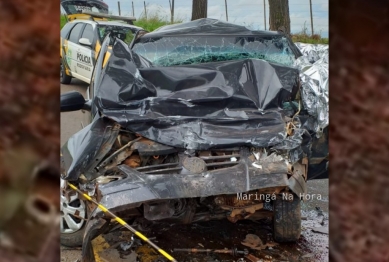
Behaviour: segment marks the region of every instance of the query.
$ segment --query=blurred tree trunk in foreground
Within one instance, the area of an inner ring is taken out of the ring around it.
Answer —
[[[330,30],[330,90],[329,94],[330,102],[330,186],[329,191],[330,199],[329,203],[330,211],[330,261],[351,261],[355,262],[364,261],[389,261],[389,170],[388,166],[389,152],[389,45],[389,34],[385,33],[389,27],[389,6],[387,1],[342,0],[330,0],[329,5],[331,9]]]
[[[192,0],[192,16],[191,21],[196,20],[202,18],[207,18],[207,0]]]
[[[269,30],[273,31],[282,30],[285,34],[290,35],[290,24],[289,5],[289,1],[287,0],[269,0]]]
[[[44,161],[49,161],[58,171],[58,181],[59,179],[59,128],[59,99],[60,87],[58,79],[59,66],[58,49],[60,28],[59,23],[59,1],[33,0],[29,1],[19,0],[0,0],[0,161],[0,210],[0,224],[7,221],[13,221],[12,214],[20,203],[24,206],[23,202],[27,194],[27,189],[31,186],[34,167]],[[13,249],[0,246],[0,258],[1,262],[22,261],[33,261],[46,262],[59,261],[59,236],[54,239],[47,239],[47,244],[53,243],[50,249],[40,250],[42,255],[31,260],[21,254],[16,254]],[[15,227],[10,227],[15,232],[21,228]],[[23,249],[23,244],[17,243],[18,248]],[[22,232],[27,236],[31,232]],[[53,197],[53,202],[57,198]]]

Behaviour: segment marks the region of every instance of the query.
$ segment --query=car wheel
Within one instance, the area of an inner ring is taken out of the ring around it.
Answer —
[[[78,193],[73,194],[66,198],[63,194],[63,190],[61,190],[61,220],[60,225],[61,235],[60,237],[62,245],[70,247],[82,246],[83,238],[87,216],[88,215],[86,203],[78,197]],[[64,182],[61,178],[61,188]]]
[[[293,195],[293,200],[283,199],[280,197],[276,199],[273,203],[273,210],[274,214],[273,221],[273,237],[276,242],[293,242],[297,241],[300,237],[301,233],[301,200],[295,195]]]
[[[60,83],[63,84],[70,84],[72,77],[66,74],[65,66],[64,66],[62,62],[60,64]]]

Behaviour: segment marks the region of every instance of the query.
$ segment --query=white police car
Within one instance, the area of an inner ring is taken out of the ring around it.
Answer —
[[[137,31],[142,30],[142,28],[129,24],[117,21],[110,21],[93,19],[90,15],[90,20],[80,19],[75,19],[67,23],[61,30],[61,42],[60,53],[61,63],[60,82],[63,84],[70,84],[72,77],[79,79],[85,82],[90,83],[92,73],[95,63],[98,54],[103,40],[108,33],[114,31],[116,36],[125,42],[130,44]]]

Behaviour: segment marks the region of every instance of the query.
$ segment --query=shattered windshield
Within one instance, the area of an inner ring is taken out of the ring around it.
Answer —
[[[130,44],[133,39],[135,35],[135,31],[132,30],[135,30],[128,27],[115,26],[109,25],[98,25],[98,31],[101,43],[109,32],[112,36],[116,36],[127,44]],[[110,46],[111,45],[112,45],[113,38],[111,38]]]
[[[152,38],[145,37],[138,39],[133,48],[133,51],[147,59],[153,64],[157,66],[169,66],[195,64],[220,61],[224,61],[253,58],[260,59],[289,66],[292,66],[295,60],[295,56],[290,48],[288,40],[282,36],[270,37],[248,36],[172,36],[168,37]]]

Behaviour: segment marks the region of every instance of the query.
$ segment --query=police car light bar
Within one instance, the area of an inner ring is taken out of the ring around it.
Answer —
[[[81,13],[88,15],[93,16],[91,17],[102,18],[106,18],[119,20],[128,21],[136,21],[136,18],[134,17],[119,16],[106,14],[96,12],[84,11]]]

